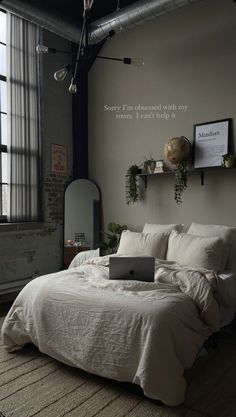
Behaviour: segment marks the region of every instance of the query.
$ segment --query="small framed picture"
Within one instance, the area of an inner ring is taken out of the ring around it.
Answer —
[[[231,119],[223,119],[220,120],[202,123],[194,125],[194,159],[193,164],[194,168],[201,168],[208,167],[221,166],[222,162],[222,155],[229,153],[229,140]]]
[[[64,145],[52,144],[51,147],[51,168],[53,173],[57,173],[66,175],[67,173],[67,147]]]

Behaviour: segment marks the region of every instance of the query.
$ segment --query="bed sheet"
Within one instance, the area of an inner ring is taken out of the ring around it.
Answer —
[[[214,296],[214,290],[217,279],[211,271],[194,270],[168,262],[156,260],[155,271],[155,282],[151,283],[132,281],[123,281],[109,280],[109,256],[90,260],[79,267],[40,277],[30,282],[17,297],[3,324],[2,331],[4,344],[9,351],[17,350],[32,341],[43,352],[65,363],[104,377],[126,382],[133,382],[141,386],[146,396],[163,401],[166,405],[175,406],[181,404],[184,400],[186,385],[184,371],[192,366],[199,351],[205,340],[214,332],[219,330],[219,308]]]

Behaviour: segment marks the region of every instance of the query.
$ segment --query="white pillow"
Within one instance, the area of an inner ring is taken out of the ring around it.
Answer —
[[[129,255],[134,256],[144,256],[142,255],[152,256],[161,259],[165,259],[166,250],[167,246],[168,238],[168,233],[158,233],[152,234],[132,232],[127,230],[122,232],[122,233],[117,254]]]
[[[179,263],[183,265],[187,265],[196,268],[204,268],[212,270],[218,272],[223,270],[225,265],[224,247],[224,243],[222,239],[218,237],[204,237],[183,233],[179,233],[175,231],[172,231],[169,237],[166,259],[170,261],[174,261]]]
[[[79,266],[87,260],[91,258],[98,257],[100,256],[100,250],[99,248],[95,250],[89,250],[80,252],[74,257],[69,266],[68,269],[77,267]]]
[[[183,228],[184,225],[182,224],[153,224],[145,223],[142,233],[158,233],[169,232],[173,230],[175,230],[181,232]]]
[[[226,251],[228,246],[228,254],[226,262],[226,269],[232,270],[236,271],[236,227],[232,227],[223,225],[207,225],[195,223],[192,223],[187,233],[195,235],[204,236],[216,236],[221,237],[226,245]]]

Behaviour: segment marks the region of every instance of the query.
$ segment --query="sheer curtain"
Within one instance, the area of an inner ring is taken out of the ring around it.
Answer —
[[[38,62],[36,52],[36,47],[38,36],[38,28],[34,25],[14,15],[7,13],[7,88],[8,132],[8,168],[9,180],[8,219],[10,222],[33,221],[39,220],[40,213],[39,200],[39,172],[40,150],[40,121],[38,85]]]

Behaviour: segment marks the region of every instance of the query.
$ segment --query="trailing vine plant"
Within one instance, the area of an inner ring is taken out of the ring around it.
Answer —
[[[130,167],[127,171],[126,178],[126,202],[128,205],[139,201],[140,200],[139,195],[139,191],[138,180],[137,176],[140,171],[140,168],[135,164]]]
[[[185,190],[187,187],[187,163],[184,159],[183,161],[177,163],[175,170],[175,178],[174,193],[174,197],[177,204],[179,205],[183,202],[182,199],[182,194]]]

